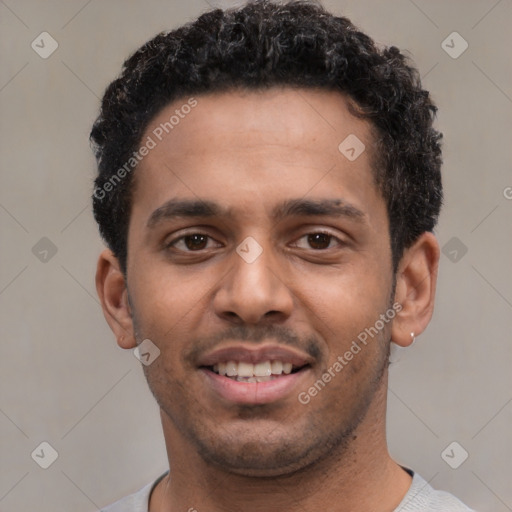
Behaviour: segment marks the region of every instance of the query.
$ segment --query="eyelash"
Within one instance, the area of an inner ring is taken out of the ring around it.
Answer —
[[[330,232],[322,230],[307,232],[296,240],[298,241],[302,239],[311,235],[315,235],[320,234],[330,237],[329,244],[333,240],[337,241],[337,246],[343,246],[344,242]],[[184,239],[195,235],[199,235],[205,237],[209,239],[214,240],[211,236],[204,233],[198,232],[191,232],[174,239],[167,243],[165,247],[168,249],[175,248],[176,244]],[[178,249],[180,251],[188,253],[199,253],[206,249],[201,249],[196,251],[187,249],[186,250]],[[311,249],[315,252],[322,252],[327,251],[333,247],[328,247],[324,249]]]

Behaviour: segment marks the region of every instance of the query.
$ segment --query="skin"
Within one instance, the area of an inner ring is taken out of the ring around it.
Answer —
[[[385,430],[388,349],[390,340],[405,347],[426,328],[433,311],[439,247],[432,233],[425,233],[403,254],[397,274],[393,276],[388,221],[385,203],[373,180],[371,155],[374,142],[369,123],[350,114],[347,100],[341,93],[307,89],[275,88],[262,92],[231,92],[197,96],[198,105],[138,164],[129,230],[127,272],[124,276],[114,255],[106,249],[99,258],[96,282],[105,315],[122,348],[131,349],[147,337],[161,349],[160,357],[143,369],[160,409],[170,468],[170,478],[164,478],[151,495],[150,510],[279,511],[292,509],[341,511],[394,510],[410,487],[411,477],[391,459],[387,449]],[[270,404],[242,405],[227,401],[212,390],[196,363],[200,354],[236,339],[247,345],[266,343],[270,339],[310,354],[311,364],[291,393]],[[306,405],[299,403],[298,393],[308,390],[349,347],[359,334],[374,324],[395,303],[403,309]],[[297,215],[275,219],[271,212],[284,201],[293,199],[340,200],[359,215]],[[214,201],[231,210],[231,216],[167,218],[160,208],[172,199]],[[352,163],[338,151],[338,144],[353,133],[366,145],[366,150]],[[264,250],[254,262],[248,264],[235,250],[250,235]],[[151,123],[143,140],[187,100],[168,105]],[[211,238],[179,238],[197,233]],[[321,231],[331,236],[312,237],[307,235]]]

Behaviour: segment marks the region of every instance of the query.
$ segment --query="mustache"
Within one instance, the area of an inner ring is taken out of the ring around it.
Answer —
[[[190,345],[184,357],[189,363],[194,364],[201,354],[213,349],[224,342],[231,340],[236,341],[242,341],[256,344],[268,339],[271,339],[282,345],[288,345],[303,351],[318,361],[321,355],[318,338],[314,335],[300,336],[296,334],[290,329],[282,326],[274,325],[251,326],[245,325],[237,325],[207,337],[194,340]]]

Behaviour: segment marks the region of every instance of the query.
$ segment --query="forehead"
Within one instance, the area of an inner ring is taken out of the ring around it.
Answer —
[[[161,205],[172,196],[209,198],[212,194],[222,202],[238,200],[247,202],[274,203],[279,196],[327,196],[336,185],[346,200],[365,189],[358,202],[378,199],[371,168],[371,149],[373,142],[369,122],[352,115],[347,97],[336,91],[309,89],[296,89],[284,87],[260,91],[232,91],[182,98],[165,107],[149,124],[142,141],[153,146],[139,164],[135,173],[134,204],[143,203],[148,207]]]
[[[189,96],[175,101],[162,110],[149,125],[145,134],[154,137],[157,143],[163,142],[168,153],[208,151],[208,149],[218,150],[229,146],[230,150],[256,148],[264,144],[272,145],[301,143],[306,145],[308,151],[314,150],[321,151],[328,147],[336,150],[341,139],[353,132],[368,140],[369,134],[368,121],[355,117],[350,111],[351,102],[342,92],[319,89],[302,89],[286,87],[275,87],[265,90],[236,90],[197,96],[192,100]],[[201,136],[203,144],[198,148],[198,136]],[[208,148],[209,143],[221,144],[213,148]],[[303,145],[294,148],[300,152]],[[191,138],[191,131],[197,136]],[[196,105],[190,108],[192,102]]]

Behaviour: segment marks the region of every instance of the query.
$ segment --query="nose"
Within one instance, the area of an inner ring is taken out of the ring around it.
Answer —
[[[275,257],[271,254],[271,250],[267,248],[253,261],[245,259],[235,252],[232,256],[233,260],[232,267],[221,282],[213,300],[213,306],[216,314],[224,320],[237,324],[257,324],[271,321],[280,323],[284,321],[291,315],[293,307],[293,297],[291,291],[285,283]]]

